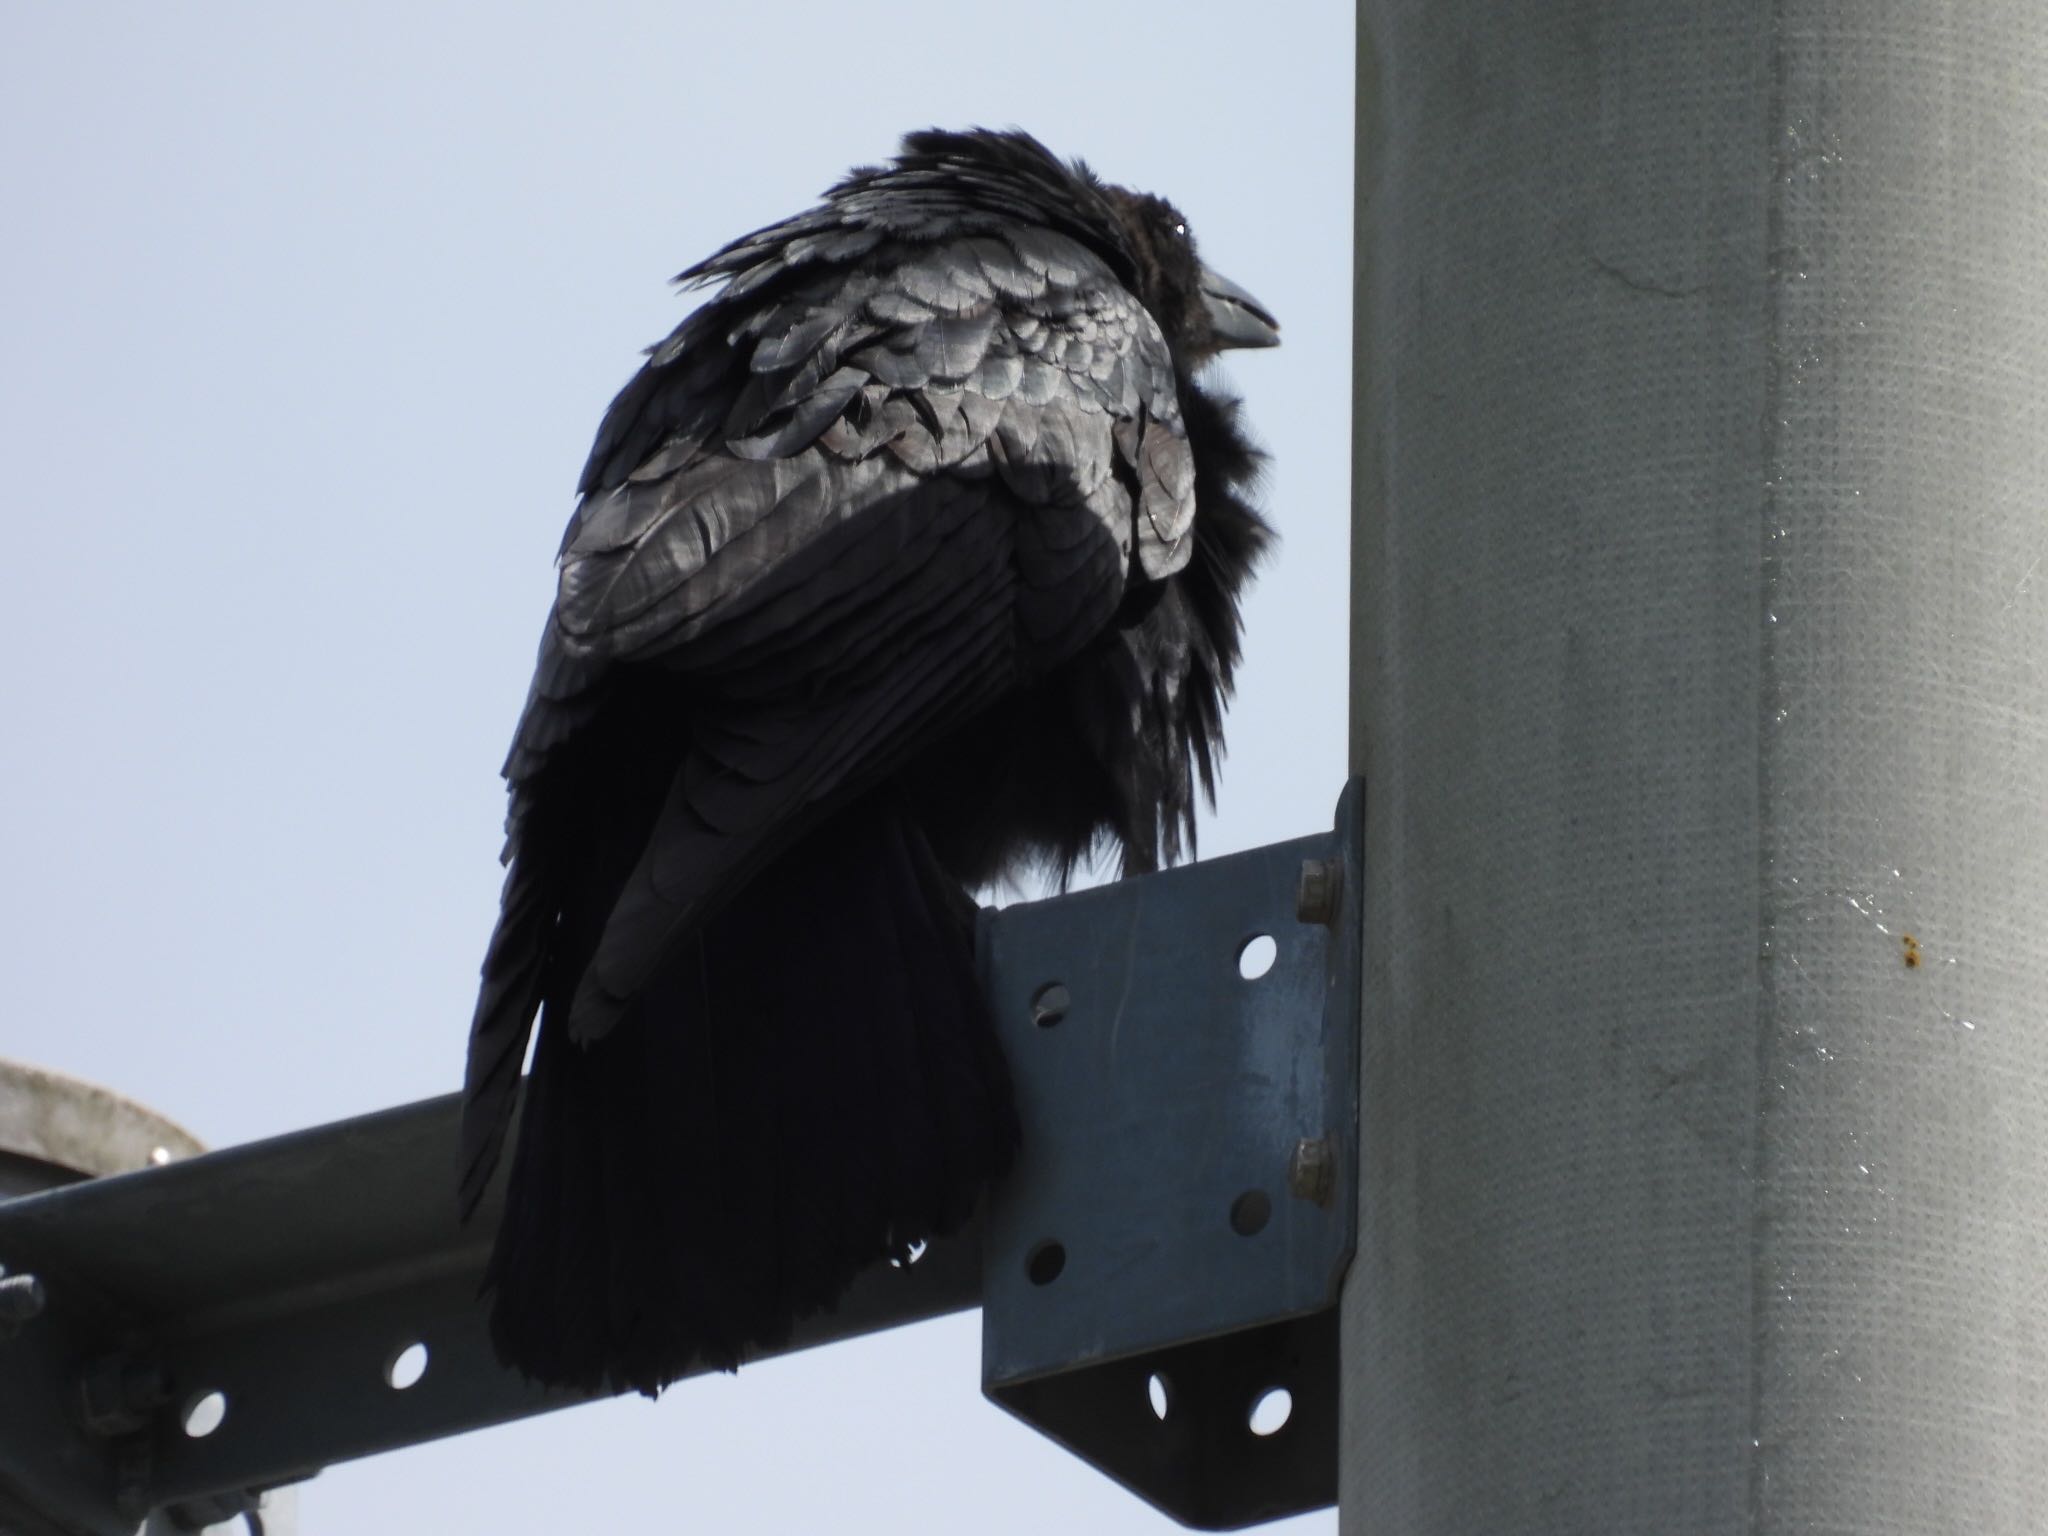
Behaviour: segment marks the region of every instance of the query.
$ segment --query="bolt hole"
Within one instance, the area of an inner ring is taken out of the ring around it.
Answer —
[[[197,1439],[209,1436],[219,1429],[227,1414],[228,1401],[224,1392],[214,1390],[199,1396],[189,1402],[182,1416],[183,1431],[188,1437]]]
[[[1267,1225],[1271,1214],[1271,1202],[1263,1191],[1254,1189],[1243,1192],[1231,1204],[1229,1216],[1232,1229],[1241,1236],[1254,1236]]]
[[[1248,1427],[1255,1436],[1265,1437],[1275,1434],[1287,1424],[1291,1415],[1292,1403],[1291,1393],[1285,1387],[1272,1387],[1261,1394],[1253,1404],[1248,1417]]]
[[[1026,1267],[1028,1279],[1035,1285],[1042,1286],[1050,1284],[1062,1273],[1066,1259],[1064,1246],[1055,1240],[1045,1240],[1034,1246],[1027,1256]]]
[[[1040,987],[1032,997],[1031,1006],[1033,1022],[1040,1028],[1052,1028],[1064,1020],[1071,1005],[1069,990],[1062,983],[1050,982]]]
[[[406,1390],[417,1384],[427,1371],[429,1352],[424,1342],[415,1341],[397,1351],[387,1359],[383,1374],[388,1385],[395,1390]]]
[[[1272,967],[1277,957],[1277,943],[1271,935],[1259,934],[1245,941],[1238,952],[1237,963],[1240,976],[1247,980],[1255,980],[1264,976]]]
[[[1148,1399],[1155,1418],[1163,1422],[1168,1416],[1170,1404],[1169,1387],[1167,1380],[1162,1374],[1156,1372],[1149,1375],[1147,1383]]]
[[[922,1239],[912,1241],[890,1257],[889,1262],[891,1266],[900,1269],[907,1269],[916,1263],[926,1254],[928,1244]]]

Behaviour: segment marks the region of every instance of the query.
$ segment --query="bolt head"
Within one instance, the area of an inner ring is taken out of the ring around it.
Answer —
[[[1291,1194],[1319,1206],[1327,1206],[1335,1193],[1336,1181],[1336,1153],[1334,1143],[1327,1137],[1299,1139],[1290,1157],[1288,1180]]]
[[[1335,921],[1341,904],[1342,862],[1338,859],[1309,859],[1302,862],[1297,892],[1297,917],[1301,922],[1327,925]]]
[[[8,1274],[0,1267],[0,1340],[9,1337],[25,1324],[41,1314],[45,1308],[47,1299],[44,1287],[35,1275],[22,1273]]]

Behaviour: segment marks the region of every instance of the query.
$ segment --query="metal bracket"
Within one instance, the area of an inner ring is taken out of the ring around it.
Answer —
[[[1362,793],[1355,783],[1340,801],[1335,831],[1004,913],[984,934],[984,970],[1018,1089],[1027,1153],[992,1205],[984,1246],[984,1390],[989,1397],[1186,1525],[1226,1530],[1335,1503],[1337,1467],[1337,1290],[1354,1245],[1359,925]]]
[[[1356,789],[1340,805],[1339,832],[989,915],[981,937],[1030,1136],[1022,1166],[991,1215],[985,1386],[992,1396],[1168,1511],[1196,1525],[1232,1525],[1333,1501],[1335,1337],[1328,1306],[1351,1244],[1355,987]],[[0,1261],[10,1282],[0,1335],[0,1529],[35,1536],[129,1536],[150,1510],[224,1511],[329,1464],[580,1402],[535,1388],[495,1364],[475,1297],[497,1210],[458,1230],[452,1196],[457,1100],[451,1096],[150,1168],[0,1202]],[[836,1311],[798,1328],[792,1350],[975,1306],[982,1293],[981,1234],[973,1231],[861,1278]],[[1276,1383],[1294,1394],[1287,1427],[1261,1440],[1242,1428],[1246,1395]],[[1271,972],[1247,983],[1234,970],[1238,944],[1256,933],[1278,942]],[[1048,1239],[1062,1245],[1059,1277],[1032,1285],[1032,1253],[1043,1271]],[[1145,1404],[1149,1376],[1169,1392],[1163,1424]]]

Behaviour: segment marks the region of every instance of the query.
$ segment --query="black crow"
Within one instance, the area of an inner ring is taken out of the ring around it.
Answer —
[[[461,1144],[460,1209],[473,1214],[504,1147],[530,1026],[541,1021],[500,1228],[487,1272],[493,1340],[503,1360],[546,1384],[653,1392],[697,1364],[727,1368],[839,1297],[856,1270],[961,1225],[1018,1140],[1005,1067],[975,981],[972,890],[1036,864],[1064,873],[1104,842],[1136,873],[1192,850],[1196,782],[1208,794],[1240,635],[1237,598],[1269,534],[1245,499],[1259,463],[1228,400],[1200,387],[1198,372],[1221,348],[1277,343],[1274,319],[1244,291],[1201,265],[1184,218],[1167,201],[1107,184],[1019,132],[912,133],[891,165],[854,171],[811,210],[733,242],[678,280],[724,285],[656,348],[604,417],[559,555],[559,589],[509,759],[508,874],[470,1037]]]

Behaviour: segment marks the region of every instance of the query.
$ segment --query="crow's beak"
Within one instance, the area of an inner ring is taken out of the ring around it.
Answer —
[[[1269,311],[1244,289],[1204,265],[1200,274],[1200,285],[1217,348],[1272,347],[1280,343],[1278,323]]]

